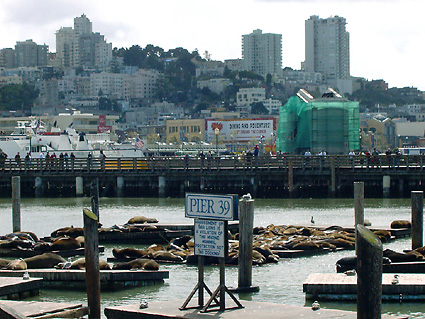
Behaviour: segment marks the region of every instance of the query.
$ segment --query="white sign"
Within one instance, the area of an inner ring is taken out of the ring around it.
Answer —
[[[206,119],[206,134],[209,142],[215,143],[216,138],[215,135],[215,129],[219,128],[219,135],[216,137],[221,141],[228,141],[232,142],[243,141],[250,141],[253,139],[261,140],[263,135],[264,139],[270,138],[276,126],[274,125],[275,119],[262,119],[218,120]]]
[[[195,219],[194,237],[195,247],[195,255],[207,256],[216,257],[220,257],[224,258],[226,250],[224,245],[225,241],[224,225],[225,221],[207,220],[199,219]]]
[[[221,220],[235,220],[234,205],[238,201],[235,201],[233,196],[229,195],[218,195],[196,194],[186,194],[185,213],[185,217],[194,218],[214,219]]]

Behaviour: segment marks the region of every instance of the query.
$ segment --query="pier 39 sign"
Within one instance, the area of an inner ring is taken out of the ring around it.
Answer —
[[[194,231],[195,251],[195,255],[219,257],[224,258],[227,254],[227,242],[226,238],[227,221],[232,220],[237,220],[237,196],[233,195],[219,195],[197,194],[186,194],[185,216],[191,218],[195,218]]]

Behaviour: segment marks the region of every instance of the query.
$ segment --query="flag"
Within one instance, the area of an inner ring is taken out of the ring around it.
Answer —
[[[138,149],[143,149],[144,145],[144,143],[141,139],[137,138],[136,137],[135,147]]]

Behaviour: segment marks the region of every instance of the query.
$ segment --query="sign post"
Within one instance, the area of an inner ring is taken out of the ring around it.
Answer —
[[[236,304],[238,308],[244,308],[241,304],[225,285],[225,259],[228,253],[228,239],[227,237],[229,220],[237,220],[238,203],[238,199],[236,195],[219,195],[197,194],[186,194],[185,217],[194,218],[194,227],[195,255],[198,256],[198,283],[180,308],[182,310],[189,309],[187,306],[194,295],[198,290],[198,306],[193,308],[202,308],[201,312],[206,312],[209,308],[218,306],[221,312],[226,310],[225,301],[225,297],[226,291]],[[218,257],[220,261],[220,281],[219,285],[213,293],[206,285],[204,281],[204,256]],[[209,293],[210,297],[204,306],[204,289]]]

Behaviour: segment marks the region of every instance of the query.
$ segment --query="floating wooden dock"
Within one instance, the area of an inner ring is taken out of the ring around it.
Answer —
[[[80,304],[63,303],[45,302],[36,302],[32,301],[30,302],[16,301],[0,300],[0,306],[4,306],[8,308],[13,310],[23,316],[34,319],[43,318],[80,318],[87,315],[89,311],[87,307]]]
[[[287,319],[300,318],[311,319],[315,318],[340,319],[353,319],[357,318],[356,312],[328,309],[321,309],[314,311],[309,307],[269,303],[265,302],[256,302],[240,300],[244,308],[227,310],[223,312],[219,311],[211,311],[204,313],[200,313],[200,309],[189,309],[181,311],[178,308],[183,304],[184,300],[180,301],[160,302],[149,303],[147,308],[143,309],[139,309],[139,305],[130,305],[111,307],[106,307],[104,313],[108,319],[144,319],[177,318],[208,319],[206,318],[237,319],[241,318],[248,319],[267,319],[272,318]],[[408,318],[384,315],[381,317],[386,319],[393,318]],[[234,305],[231,300],[225,302],[229,308]]]
[[[39,290],[43,287],[43,279],[39,278],[33,278],[25,280],[21,278],[11,277],[4,277],[0,279],[0,299],[9,299],[18,300],[23,299],[27,297],[34,296],[39,294]]]
[[[163,283],[163,280],[169,278],[169,272],[167,271],[127,270],[100,270],[100,274],[101,288],[107,290],[116,290],[134,286],[142,286],[160,283]],[[86,275],[84,270],[64,269],[28,269],[29,278],[41,278],[44,280],[43,287],[66,288],[74,288],[85,289]],[[22,277],[25,271],[15,270],[0,270],[0,277]]]
[[[26,249],[4,248],[0,248],[0,257],[9,257],[26,258],[31,257],[42,254],[44,252],[39,251],[35,251],[31,249]],[[79,248],[75,249],[68,250],[48,251],[50,252],[59,255],[63,257],[82,256],[86,255],[85,254],[85,252],[84,248]],[[99,246],[99,252],[104,252],[104,246]]]
[[[421,261],[403,262],[396,262],[389,264],[384,264],[383,267],[383,272],[386,273],[410,273],[425,274],[425,260]]]
[[[314,273],[309,275],[303,285],[303,290],[306,294],[306,299],[339,300],[356,300],[357,296],[357,276],[348,276],[342,273]],[[425,300],[425,274],[397,274],[398,278],[398,283],[392,284],[396,274],[386,274],[382,275],[382,300],[400,300],[401,297],[404,300]]]

